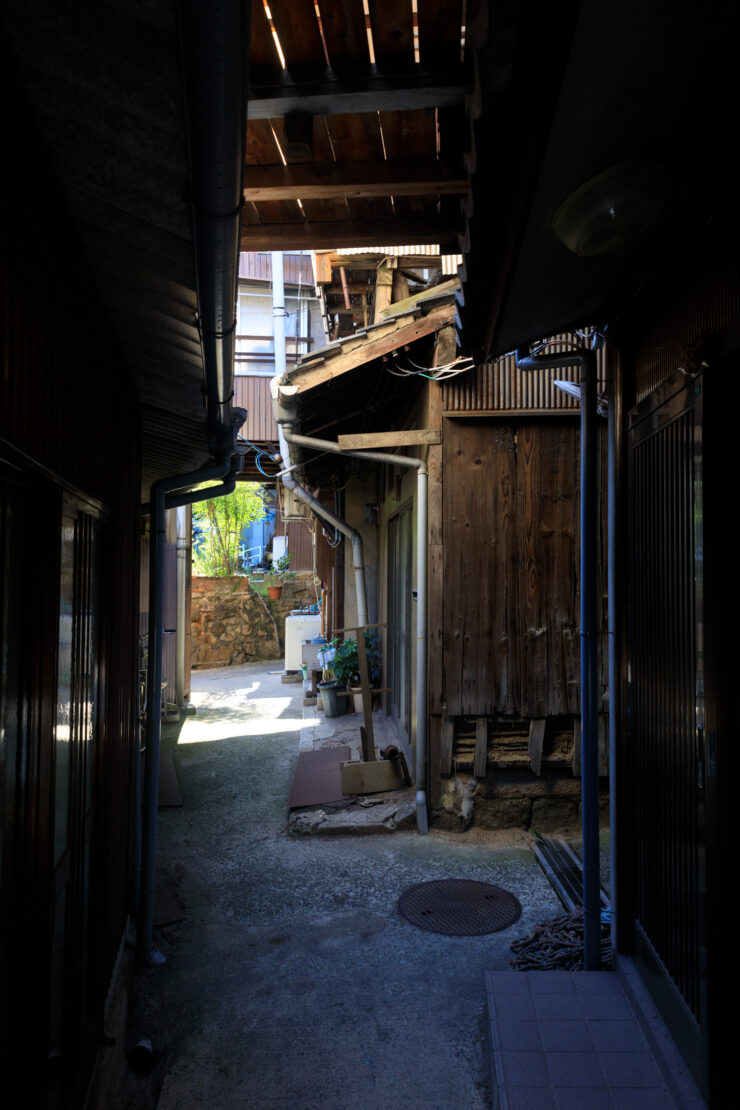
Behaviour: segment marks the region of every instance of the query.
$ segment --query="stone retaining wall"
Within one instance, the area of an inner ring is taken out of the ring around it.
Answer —
[[[191,665],[195,669],[236,665],[258,660],[276,660],[284,655],[284,633],[286,616],[301,604],[312,604],[315,600],[312,583],[313,575],[308,571],[285,584],[281,599],[274,601],[262,597],[254,591],[246,577],[222,578],[192,577]]]
[[[472,825],[487,829],[530,828],[546,834],[569,829],[578,830],[581,822],[581,779],[571,775],[553,774],[538,777],[528,772],[511,772],[502,774],[487,774],[485,781],[466,774],[458,774],[443,780],[439,803],[433,810],[430,821],[435,827],[462,832]],[[608,784],[603,780],[600,791],[600,823],[605,827],[609,821],[609,803]]]

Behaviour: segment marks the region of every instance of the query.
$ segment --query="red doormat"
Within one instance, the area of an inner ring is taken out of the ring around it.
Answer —
[[[340,764],[350,758],[350,746],[343,745],[335,748],[328,748],[299,754],[288,802],[289,808],[293,808],[330,803],[343,800]]]

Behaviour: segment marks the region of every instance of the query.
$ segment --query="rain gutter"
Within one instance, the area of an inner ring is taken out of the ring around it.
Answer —
[[[149,623],[146,732],[146,772],[142,836],[142,877],[136,954],[141,962],[155,966],[165,960],[152,946],[161,722],[159,709],[161,694],[165,511],[232,492],[243,461],[243,450],[237,446],[237,433],[247,417],[246,411],[233,406],[238,268],[248,93],[248,66],[251,13],[251,0],[177,0],[177,21],[184,100],[185,130],[192,212],[192,229],[199,328],[203,361],[207,440],[213,462],[201,469],[154,481],[149,504],[141,508],[152,517],[150,567]],[[224,479],[220,487],[197,492],[191,487],[216,478]]]

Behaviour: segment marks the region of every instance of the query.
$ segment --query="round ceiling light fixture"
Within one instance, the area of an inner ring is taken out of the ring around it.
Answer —
[[[566,247],[578,256],[587,257],[597,256],[631,243],[644,233],[662,215],[666,193],[665,171],[657,163],[646,160],[632,160],[610,167],[581,185],[559,205],[552,217],[552,227],[555,234]]]

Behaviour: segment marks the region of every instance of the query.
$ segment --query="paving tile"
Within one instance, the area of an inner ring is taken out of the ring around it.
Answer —
[[[537,1019],[541,1021],[549,1021],[554,1019],[565,1020],[583,1020],[584,1013],[577,995],[556,995],[538,994],[532,996],[533,1003]]]
[[[584,1013],[589,1020],[634,1020],[634,1014],[625,998],[617,995],[587,994],[582,994],[578,996]]]
[[[576,993],[572,978],[571,973],[563,971],[537,971],[527,973],[532,995],[541,994],[552,994],[571,995]]]
[[[580,994],[600,994],[624,997],[624,989],[618,975],[614,972],[600,971],[584,972],[573,973],[572,979],[575,990]]]
[[[612,1110],[612,1105],[609,1094],[603,1087],[591,1088],[558,1088],[555,1092],[558,1110]]]
[[[588,1028],[585,1021],[567,1020],[554,1020],[539,1023],[542,1047],[546,1052],[557,1051],[592,1051],[594,1047]]]
[[[509,1086],[532,1087],[545,1087],[549,1085],[550,1080],[545,1053],[538,1051],[506,1051],[501,1054],[503,1065],[503,1075],[505,1084]],[[497,1075],[501,1074],[497,1068]]]
[[[500,1046],[505,1051],[509,1050],[520,1051],[539,1051],[543,1047],[540,1038],[540,1025],[537,1021],[515,1020],[496,1022],[497,1034]]]
[[[558,1110],[558,1105],[554,1094],[549,1087],[509,1087],[505,1089],[508,1101],[503,1104],[507,1106],[507,1110]]]
[[[595,1049],[599,1052],[644,1052],[648,1051],[647,1043],[636,1021],[614,1021],[606,1019],[594,1021],[588,1026]]]
[[[667,1091],[653,1088],[631,1088],[627,1089],[611,1089],[610,1096],[614,1110],[676,1110],[676,1104]]]
[[[494,995],[513,994],[529,994],[529,987],[528,976],[522,972],[512,971],[486,972],[486,983],[488,988]]]
[[[530,996],[510,994],[500,996],[496,999],[488,995],[490,1017],[502,1020],[535,1020],[536,1016],[533,1002]]]
[[[664,1082],[650,1052],[607,1052],[597,1054],[608,1084],[614,1088],[627,1088],[664,1087]]]
[[[547,1063],[553,1087],[575,1087],[606,1088],[605,1078],[596,1055],[592,1052],[565,1051],[547,1053]]]

